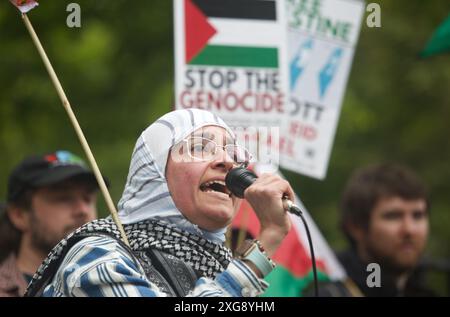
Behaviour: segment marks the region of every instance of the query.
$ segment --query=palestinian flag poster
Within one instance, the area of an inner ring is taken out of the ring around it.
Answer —
[[[271,297],[299,297],[313,294],[313,278],[312,265],[306,231],[300,218],[294,215],[290,214],[292,225],[291,229],[275,253],[272,258],[278,266],[264,279],[271,285],[262,296]],[[306,209],[303,205],[298,197],[295,197],[295,204],[300,207],[310,230],[315,254],[318,277],[319,281],[325,281],[335,280],[346,281],[347,276],[345,271],[330,247]],[[237,215],[234,219],[232,225],[232,246],[235,247],[246,238],[257,238],[260,228],[259,221],[250,205],[244,200],[241,205]],[[258,174],[266,172],[263,166],[254,166],[254,171]]]
[[[281,127],[288,94],[287,33],[284,1],[258,0],[174,0],[175,65],[176,99],[176,109],[197,108],[211,111],[225,120],[231,127]]]

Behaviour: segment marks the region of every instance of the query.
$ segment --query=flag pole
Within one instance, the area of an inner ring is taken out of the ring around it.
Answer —
[[[30,21],[25,13],[22,13],[22,18],[42,59],[54,85],[61,100],[62,104],[66,111],[79,139],[93,171],[112,217],[120,232],[123,241],[129,246],[128,240],[121,223],[116,209],[106,185],[91,150],[73,111],[60,82],[50,62]]]

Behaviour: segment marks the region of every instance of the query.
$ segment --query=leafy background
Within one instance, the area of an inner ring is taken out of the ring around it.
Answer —
[[[431,230],[427,254],[434,258],[450,258],[450,252],[450,182],[450,148],[449,144],[450,98],[450,53],[422,60],[418,55],[435,29],[450,14],[449,0],[379,0],[382,12],[382,28],[370,28],[363,24],[349,80],[326,180],[320,181],[283,170],[332,247],[338,249],[345,247],[345,240],[337,225],[337,208],[344,183],[355,168],[374,162],[394,161],[409,165],[426,181],[431,193]],[[66,6],[73,1],[56,1],[42,0],[39,7],[30,12],[29,16],[60,79],[102,171],[112,182],[111,195],[118,202],[126,178],[130,156],[137,137],[144,128],[172,108],[174,89],[172,1],[80,0],[82,28],[68,28]],[[2,0],[0,7],[0,201],[5,198],[8,173],[25,156],[32,153],[43,153],[63,148],[84,156],[78,140],[17,10],[8,1]],[[442,273],[430,274],[430,282],[439,293],[448,295],[449,276]],[[105,204],[100,202],[100,215],[106,215]]]

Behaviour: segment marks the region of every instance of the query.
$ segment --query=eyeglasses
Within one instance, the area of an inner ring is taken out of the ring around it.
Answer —
[[[191,159],[198,161],[210,161],[216,159],[218,154],[217,148],[223,148],[223,154],[227,154],[234,162],[236,164],[248,165],[252,157],[248,150],[241,146],[234,144],[219,145],[215,142],[209,139],[201,137],[193,137],[183,140],[183,147]]]

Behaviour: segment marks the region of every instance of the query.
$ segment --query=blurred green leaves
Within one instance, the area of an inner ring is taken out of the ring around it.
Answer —
[[[133,6],[126,0],[105,1],[83,1],[78,1],[81,7],[82,28],[70,28],[66,26],[66,6],[73,1],[41,1],[40,6],[30,12],[29,17],[63,86],[74,111],[103,173],[109,176],[112,181],[112,195],[115,201],[119,200],[127,172],[129,160],[137,136],[150,122],[170,109],[172,100],[173,67],[172,18],[172,1],[143,1]],[[84,156],[82,149],[41,60],[22,22],[17,10],[7,1],[1,1],[0,7],[0,144],[2,153],[0,175],[0,196],[5,197],[7,176],[11,168],[25,156],[31,153],[41,153],[58,149],[67,149]],[[101,207],[103,216],[106,210]]]

